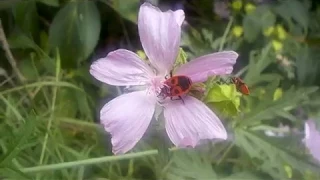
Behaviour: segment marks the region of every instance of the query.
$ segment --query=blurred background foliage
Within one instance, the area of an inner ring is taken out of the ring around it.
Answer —
[[[215,79],[207,83],[207,93],[203,100],[222,118],[229,133],[229,140],[221,142],[213,142],[202,145],[195,149],[171,150],[169,161],[163,161],[154,149],[156,143],[162,143],[147,134],[130,155],[112,157],[110,137],[99,125],[99,111],[102,105],[123,92],[123,88],[117,88],[100,83],[90,76],[88,70],[92,61],[105,56],[111,51],[121,47],[137,52],[142,49],[137,31],[137,16],[139,5],[144,1],[134,0],[0,0],[1,29],[0,34],[2,49],[0,53],[0,79],[1,84],[0,101],[0,178],[6,179],[198,179],[249,180],[268,179],[302,179],[309,180],[320,179],[319,163],[312,159],[302,142],[304,135],[303,122],[309,118],[320,119],[320,94],[318,90],[320,83],[320,5],[317,0],[200,0],[149,0],[163,10],[172,9],[183,9],[186,13],[181,46],[189,59],[205,54],[223,50],[236,50],[240,55],[233,74],[239,76],[248,84],[251,93],[248,97],[235,92],[234,87],[219,85]]]

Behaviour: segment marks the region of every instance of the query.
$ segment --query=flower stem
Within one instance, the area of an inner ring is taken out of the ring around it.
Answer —
[[[234,146],[234,142],[230,143],[230,144],[224,152],[220,159],[217,161],[217,165],[219,165],[229,152],[232,148]]]
[[[23,168],[19,170],[22,172],[27,173],[33,173],[45,171],[50,171],[76,167],[80,166],[91,165],[96,164],[109,162],[123,160],[137,158],[154,155],[158,154],[158,150],[150,150],[141,152],[134,153],[130,153],[122,155],[114,156],[107,156],[82,160],[68,162],[58,163],[59,164],[44,165],[27,168]],[[176,148],[171,148],[170,151],[174,151],[178,149]]]
[[[222,51],[224,45],[226,41],[227,35],[229,34],[231,27],[233,23],[233,17],[230,17],[230,19],[226,28],[226,30],[225,30],[220,43],[219,48],[219,52]]]

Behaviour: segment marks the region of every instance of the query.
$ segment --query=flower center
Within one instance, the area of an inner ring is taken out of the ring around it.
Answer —
[[[159,96],[160,92],[161,94],[161,90],[164,86],[164,84],[165,78],[162,76],[158,76],[154,77],[151,81],[151,83],[148,89],[148,93],[150,94],[151,93],[155,95],[155,96]]]

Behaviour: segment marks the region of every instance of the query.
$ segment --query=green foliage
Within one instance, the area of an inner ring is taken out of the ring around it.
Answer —
[[[312,158],[303,143],[303,124],[305,119],[312,118],[319,122],[320,95],[319,90],[319,55],[320,9],[311,8],[311,0],[284,0],[260,5],[241,0],[235,1],[229,7],[231,18],[219,18],[213,10],[215,5],[212,1],[183,1],[188,23],[184,23],[180,50],[175,66],[187,63],[191,59],[209,53],[225,50],[233,50],[241,54],[232,74],[221,77],[210,78],[206,83],[206,92],[197,97],[207,104],[221,119],[228,132],[228,140],[205,141],[193,149],[168,148],[161,143],[168,141],[167,136],[156,139],[147,132],[143,139],[129,154],[112,156],[110,137],[99,123],[99,112],[102,105],[123,92],[123,88],[117,88],[97,83],[88,72],[91,61],[108,54],[109,50],[119,46],[138,52],[144,59],[137,32],[137,20],[140,1],[114,0],[101,0],[97,1],[85,0],[0,0],[0,18],[17,68],[27,80],[22,82],[15,75],[11,64],[1,50],[0,57],[0,176],[5,179],[180,179],[258,180],[283,179],[296,179],[307,180],[320,179],[319,164]],[[240,76],[250,89],[250,95],[244,96],[239,93],[234,84],[229,83],[230,76]],[[170,7],[168,1],[151,1],[164,9]],[[160,153],[154,147],[163,147]]]
[[[267,6],[259,6],[254,12],[247,15],[243,18],[244,33],[244,37],[247,41],[252,42],[257,39],[259,35],[260,35],[262,30],[266,29],[266,28],[274,26],[274,25],[276,21],[276,16],[271,12],[269,7]]]
[[[204,156],[203,156],[198,152],[191,150],[187,150],[184,152],[179,152],[175,154],[172,161],[173,161],[169,169],[168,175],[168,179],[216,179],[217,177],[216,173],[213,171],[212,166],[209,159],[208,159]]]
[[[12,8],[13,14],[16,24],[16,25],[23,33],[32,38],[38,38],[39,30],[39,23],[37,20],[38,15],[35,1],[20,1]]]
[[[60,3],[59,4],[59,0],[37,0],[37,1],[45,4],[49,6],[58,7]]]
[[[240,104],[240,97],[241,95],[237,90],[234,84],[230,85],[226,85],[224,84],[222,85],[214,84],[210,89],[206,97],[206,102],[209,102],[212,106],[216,108],[221,112],[226,115],[231,115],[231,116],[235,115],[239,112],[240,112],[239,108]]]
[[[127,19],[135,23],[137,22],[137,21],[139,6],[140,1],[138,0],[132,0],[128,1],[124,0],[112,0],[110,3],[111,7],[115,10],[122,16]],[[104,0],[100,0],[100,1],[108,3],[108,2]]]
[[[297,29],[297,26],[293,24],[297,21],[298,25],[304,30],[302,32],[306,33],[309,25],[308,9],[309,7],[300,1],[296,0],[285,0],[280,3],[280,5],[274,8],[277,13],[288,23],[289,27],[293,32],[297,33],[296,27]]]
[[[77,64],[86,59],[90,55],[97,44],[99,37],[101,25],[100,22],[100,16],[97,8],[94,2],[90,1],[73,1],[68,3],[58,12],[50,26],[49,35],[49,41],[50,47],[54,50],[58,47],[61,53],[62,59],[66,59],[70,64],[70,61]],[[70,66],[68,63],[66,66]]]
[[[283,139],[266,137],[256,132],[248,131],[250,130],[237,129],[235,134],[236,140],[236,144],[242,148],[252,159],[257,159],[256,164],[260,166],[262,171],[264,171],[269,174],[276,179],[286,179],[291,178],[291,173],[288,174],[288,168],[293,169],[296,177],[300,177],[309,170],[315,172],[319,175],[317,171],[319,166],[310,162],[297,153],[292,152],[298,152],[300,148],[290,146],[290,149],[284,145],[288,144],[288,140],[284,138]]]
[[[187,63],[187,61],[188,57],[186,52],[181,48],[179,49],[179,53],[175,63],[175,66],[177,66]]]

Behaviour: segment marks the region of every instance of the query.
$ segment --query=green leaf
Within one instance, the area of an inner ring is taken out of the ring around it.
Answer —
[[[22,1],[18,3],[14,6],[12,10],[16,25],[28,36],[33,38],[34,39],[38,38],[39,31],[38,16],[36,5],[35,1],[29,0],[31,1]]]
[[[35,51],[39,53],[39,52],[43,52],[41,48],[29,37],[22,33],[16,32],[14,32],[9,36],[8,41],[9,44],[11,49],[29,49],[29,48],[34,50]]]
[[[59,5],[59,0],[37,0],[37,1],[47,5],[49,6],[58,7]]]
[[[233,99],[237,96],[239,96],[239,92],[238,94],[236,88],[234,84],[229,85],[227,84],[217,85],[219,84],[213,84],[213,85],[210,89],[207,95],[206,100],[208,102],[219,102],[228,100],[232,100]]]
[[[283,18],[289,22],[290,24],[293,19],[295,21],[302,26],[305,31],[307,31],[308,26],[309,22],[308,11],[308,7],[307,7],[301,2],[297,0],[284,0],[286,1],[282,1],[281,5],[275,7],[275,11]]]
[[[289,108],[289,110],[296,106],[297,106],[311,94],[317,90],[317,88],[316,88],[310,87],[312,88],[303,88],[296,90],[292,88],[284,93],[281,99],[277,100],[278,101],[273,101],[273,91],[266,91],[270,93],[270,97],[269,98],[268,94],[263,96],[268,96],[267,98],[263,99],[265,103],[260,103],[253,107],[250,113],[245,114],[241,121],[237,121],[239,122],[241,126],[246,126],[259,123],[259,121],[266,120],[272,120],[280,115],[280,116],[284,115],[283,112],[286,112]]]
[[[273,27],[275,25],[276,21],[276,17],[269,9],[265,7],[264,12],[260,10],[261,6],[260,8],[259,6],[258,11],[263,12],[260,17],[260,22],[261,24],[263,29],[265,29],[269,27]]]
[[[268,173],[276,179],[287,179],[288,175],[293,177],[293,179],[297,179],[293,176],[298,173],[303,174],[308,170],[310,170],[318,174],[319,174],[319,165],[310,162],[306,159],[300,154],[292,152],[298,152],[299,149],[302,149],[297,145],[289,144],[289,142],[293,141],[297,144],[296,137],[290,137],[290,140],[286,138],[277,137],[273,138],[264,136],[259,133],[248,130],[237,128],[235,132],[236,144],[246,152],[251,158],[255,158],[260,160],[260,168],[267,173]],[[288,173],[288,167],[292,168],[293,174]]]
[[[305,46],[303,47],[296,51],[295,50],[293,55],[292,55],[296,60],[296,66],[300,68],[296,68],[296,73],[299,84],[305,86],[309,86],[314,84],[318,78],[319,75],[320,63],[317,59],[320,58],[320,56],[318,52],[319,48],[312,48]]]
[[[256,17],[251,14],[249,15],[248,15],[243,18],[243,22],[244,38],[249,42],[253,42],[258,36],[261,30],[261,26],[259,21]]]
[[[261,5],[263,6],[259,6],[254,12],[247,15],[243,18],[244,36],[244,37],[247,41],[252,42],[256,39],[261,32],[261,30],[274,26],[274,25],[276,21],[276,16],[271,12],[269,7],[267,6]]]
[[[100,17],[99,12],[94,2],[90,1],[71,1],[60,10],[55,17],[50,27],[49,32],[49,44],[52,50],[58,47],[61,55],[62,63],[67,66],[72,66],[84,60],[91,54],[95,47],[98,41],[101,27],[100,21]]]
[[[21,1],[23,0],[1,0],[0,3],[0,10],[1,10],[13,7],[15,5]]]
[[[240,111],[239,109],[240,103],[240,99],[239,97],[232,101],[228,101],[214,102],[209,104],[213,109],[217,109],[219,112],[227,116],[233,116],[237,115]]]
[[[187,55],[185,51],[181,48],[180,47],[178,56],[175,62],[176,65],[181,65],[187,63]]]
[[[262,72],[272,63],[275,62],[274,56],[271,56],[270,51],[272,46],[269,42],[263,49],[259,51],[254,51],[250,52],[250,56],[249,61],[248,70],[246,74],[244,79],[245,81],[249,86],[254,84],[260,81],[260,76],[262,76]],[[267,80],[271,80],[271,78],[275,78],[275,76],[279,76],[280,75],[276,75],[265,77],[265,75],[263,75]]]
[[[140,0],[129,0],[131,1],[123,0],[112,0],[111,5],[111,7],[115,10],[123,17],[135,23],[137,22],[138,10],[139,10]],[[108,4],[110,4],[109,2]]]
[[[236,88],[234,84],[229,85],[225,84],[220,85],[216,84],[215,83],[209,91],[206,98],[206,102],[209,102],[209,105],[216,109],[225,115],[236,115],[239,111],[240,102],[240,98],[241,94],[237,92]]]
[[[212,51],[212,49],[211,44],[203,39],[204,34],[200,32],[195,28],[191,26],[190,26],[186,29],[186,33],[183,33],[182,36],[181,42],[181,46],[186,46],[191,49],[189,50],[193,53],[188,53],[188,56],[191,60],[193,57],[197,57],[203,55],[207,53],[211,53]],[[212,31],[206,31],[208,33]]]

